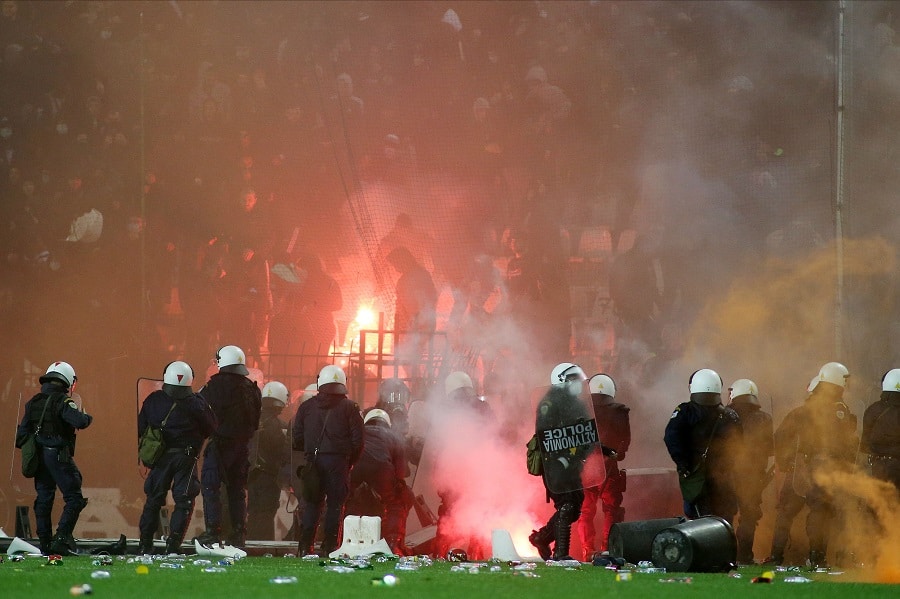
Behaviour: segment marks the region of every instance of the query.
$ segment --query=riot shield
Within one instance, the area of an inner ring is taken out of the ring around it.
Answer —
[[[543,465],[543,478],[546,488],[553,493],[562,493],[602,486],[606,477],[606,470],[592,401],[585,385],[585,390],[580,396],[571,396],[564,387],[544,387],[533,394],[539,397],[536,408],[535,430]]]
[[[163,380],[144,378],[142,377],[137,379],[136,386],[136,417],[135,422],[137,422],[137,416],[142,408],[144,402],[149,395],[156,391],[162,390]],[[138,461],[138,466],[142,468],[137,451],[137,445],[135,445],[135,456]],[[136,431],[135,441],[139,438],[139,431]]]

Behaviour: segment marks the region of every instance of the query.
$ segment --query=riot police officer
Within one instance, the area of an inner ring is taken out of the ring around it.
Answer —
[[[34,504],[37,531],[41,552],[45,554],[77,555],[77,548],[73,534],[79,515],[88,502],[82,495],[82,475],[74,461],[76,437],[75,431],[87,428],[92,423],[92,417],[81,410],[70,395],[76,387],[77,379],[73,367],[66,362],[58,361],[51,364],[39,380],[41,387],[40,392],[27,402],[23,418],[17,429],[16,444],[20,448],[27,435],[34,434],[39,447],[38,458],[38,469],[34,478],[36,497]],[[57,487],[63,495],[64,505],[54,537],[52,533],[51,515]]]
[[[410,397],[410,390],[405,382],[397,378],[389,378],[381,381],[378,390],[378,400],[374,407],[383,410],[389,417],[391,422],[390,426],[393,434],[401,439],[405,438],[408,432],[408,420],[407,409]]]
[[[585,559],[589,560],[594,550],[596,531],[593,523],[599,501],[604,515],[599,551],[607,551],[608,541],[611,526],[624,520],[625,511],[622,506],[623,494],[626,488],[626,471],[619,469],[619,462],[625,458],[631,439],[629,408],[623,404],[615,401],[617,394],[615,382],[609,375],[601,373],[593,376],[588,382],[600,439],[604,447],[604,464],[606,471],[606,477],[602,485],[584,488],[585,497],[577,527],[581,535]]]
[[[883,376],[881,396],[879,400],[868,407],[863,416],[863,429],[861,443],[861,451],[868,453],[873,475],[877,478],[891,483],[900,491],[900,369],[892,369]]]
[[[758,398],[759,392],[755,383],[748,379],[738,379],[730,386],[731,408],[739,415],[743,433],[742,441],[737,458],[734,479],[740,517],[736,532],[738,546],[737,559],[740,564],[749,564],[753,562],[753,545],[757,524],[762,515],[761,504],[762,492],[769,483],[771,471],[767,468],[769,457],[774,455],[773,426],[771,416],[762,410]]]
[[[776,504],[776,512],[771,553],[763,562],[781,566],[784,560],[784,555],[790,539],[790,532],[794,520],[805,505],[805,497],[797,494],[794,485],[794,471],[797,460],[797,440],[792,430],[793,426],[785,426],[785,423],[795,422],[798,417],[795,413],[801,411],[802,405],[788,413],[774,433],[774,448],[775,464],[779,472],[785,475],[777,491]],[[817,386],[819,379],[818,375],[809,382],[806,388],[806,399],[810,396],[813,390]]]
[[[453,371],[444,380],[444,397],[439,409],[432,416],[439,416],[441,421],[432,420],[429,438],[441,438],[452,426],[454,435],[464,438],[476,434],[495,420],[491,407],[478,396],[473,381],[467,373],[460,371]],[[468,556],[472,559],[480,559],[488,550],[478,538],[472,537],[466,538],[456,535],[451,522],[462,495],[463,487],[458,481],[443,479],[435,490],[440,498],[435,544],[437,556],[445,556],[456,542],[464,542],[468,547]],[[436,471],[443,471],[454,464],[458,457],[453,451],[449,451],[450,444],[438,441],[439,448],[434,459]]]
[[[579,446],[558,451],[542,452],[543,468],[543,480],[548,502],[553,501],[555,512],[544,526],[530,535],[529,540],[537,549],[542,559],[571,559],[570,553],[571,526],[579,517],[584,498],[583,483],[581,477],[584,461],[592,448]],[[538,404],[535,426],[536,433],[587,419],[589,415],[579,398],[582,393],[586,377],[580,366],[565,361],[552,369],[550,377],[551,386]],[[551,553],[551,541],[554,545]]]
[[[734,410],[721,404],[722,380],[718,373],[710,369],[700,369],[692,374],[689,380],[690,401],[679,404],[674,411],[665,428],[664,441],[678,472],[684,505],[684,514],[690,518],[714,515],[731,522],[737,510],[737,502],[732,479],[732,473],[742,432],[739,416]]]
[[[236,547],[243,547],[246,539],[247,480],[249,471],[249,443],[259,425],[261,410],[261,391],[249,377],[244,352],[238,346],[230,345],[221,348],[216,355],[219,370],[198,393],[208,402],[217,420],[217,428],[205,450],[201,476],[201,482],[206,530],[198,539],[203,545],[220,542],[222,534],[222,501],[220,495],[220,486],[224,483],[226,489],[231,526],[228,543]]]
[[[842,400],[849,376],[848,368],[837,362],[829,362],[821,367],[813,389],[803,405],[787,414],[775,434],[776,451],[786,454],[781,460],[794,462],[791,484],[796,497],[803,498],[809,509],[806,526],[809,548],[808,564],[813,567],[827,566],[827,549],[830,531],[835,523],[836,510],[830,492],[815,482],[815,472],[847,471],[855,461],[858,446],[857,419]],[[780,523],[791,515],[779,513],[776,517],[776,535],[773,541],[772,561],[782,561],[787,538]]]
[[[344,504],[349,492],[349,476],[351,467],[358,461],[363,449],[364,440],[363,421],[356,404],[347,397],[346,374],[339,366],[329,365],[321,369],[317,380],[318,394],[300,405],[293,424],[293,450],[305,452],[307,461],[315,470],[321,483],[321,494],[315,496],[304,493],[302,522],[298,550],[303,556],[311,552],[323,504],[325,509],[322,553],[326,555],[337,549]]]
[[[407,501],[408,488],[404,479],[409,473],[403,442],[392,430],[393,423],[389,413],[379,408],[373,408],[364,415],[364,448],[361,456],[351,473],[351,497],[361,502],[354,514],[380,516],[382,520],[382,535],[394,553],[404,555],[406,551],[404,543],[405,523],[411,504]],[[367,496],[371,501],[366,501],[362,496]]]
[[[170,488],[175,505],[170,520],[170,532],[166,540],[166,554],[178,553],[190,523],[196,498],[200,491],[200,484],[197,473],[197,462],[203,443],[216,429],[216,419],[207,402],[192,390],[193,369],[184,361],[173,361],[165,368],[162,389],[151,393],[144,401],[138,416],[139,438],[149,426],[161,428],[166,451],[151,467],[144,484],[146,499],[139,523],[140,536],[138,554],[153,554],[153,537],[159,525],[159,515]]]
[[[250,461],[250,471],[248,479],[248,518],[247,533],[249,538],[257,540],[274,540],[274,519],[278,509],[281,490],[280,477],[282,469],[290,460],[290,445],[285,427],[279,417],[287,403],[289,395],[288,390],[284,384],[278,381],[269,381],[262,390],[262,408],[260,426],[251,444]]]

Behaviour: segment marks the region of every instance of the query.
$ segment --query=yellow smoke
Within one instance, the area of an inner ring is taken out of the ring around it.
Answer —
[[[860,472],[820,471],[815,473],[814,478],[818,485],[828,490],[837,509],[838,519],[842,524],[833,532],[831,544],[853,553],[863,563],[874,567],[865,569],[859,574],[873,582],[900,583],[900,495],[892,484],[872,478]]]
[[[743,276],[736,277],[721,298],[715,298],[701,311],[689,336],[686,363],[714,363],[724,378],[751,378],[757,382],[763,395],[774,394],[775,398],[796,405],[801,402],[809,379],[825,361],[834,359],[834,328],[837,261],[835,248],[831,246],[792,260],[771,258],[754,265],[748,265]],[[857,290],[894,272],[897,264],[896,251],[890,243],[881,238],[848,241],[844,245],[843,268],[846,288]],[[873,306],[877,312],[887,313],[890,304]],[[792,405],[783,404],[774,408],[782,414]],[[884,297],[882,301],[891,302],[893,297]]]

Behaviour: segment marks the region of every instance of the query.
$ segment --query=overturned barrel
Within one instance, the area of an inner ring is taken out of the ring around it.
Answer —
[[[656,535],[663,530],[685,521],[683,517],[645,520],[616,523],[611,527],[608,542],[608,549],[611,556],[624,558],[628,562],[634,563],[651,560],[651,546]]]
[[[653,540],[651,552],[653,564],[672,572],[711,572],[731,570],[736,561],[736,540],[732,526],[724,519],[714,516],[709,516],[674,525],[659,532]]]

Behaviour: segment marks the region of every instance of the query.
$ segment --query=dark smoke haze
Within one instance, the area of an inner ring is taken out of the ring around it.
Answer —
[[[900,362],[896,267],[900,45],[892,28],[895,6],[889,2],[847,3],[845,69],[838,79],[838,2],[669,2],[185,2],[17,3],[18,18],[3,17],[0,107],[4,168],[3,203],[10,210],[0,277],[2,444],[11,473],[0,484],[0,524],[11,530],[13,505],[31,503],[31,483],[19,477],[11,426],[47,364],[59,358],[73,363],[93,426],[79,436],[77,459],[88,487],[121,488],[122,512],[133,528],[143,496],[135,456],[135,379],[160,377],[166,362],[184,357],[202,377],[217,346],[253,338],[246,305],[269,293],[263,281],[248,300],[231,283],[249,249],[272,265],[315,253],[342,290],[342,307],[334,313],[339,347],[361,304],[372,304],[392,322],[397,277],[378,246],[404,212],[416,230],[402,237],[432,275],[440,292],[438,330],[448,332],[447,365],[470,372],[494,409],[498,429],[447,439],[434,427],[434,447],[463,443],[465,459],[434,474],[436,482],[470,481],[457,521],[460,535],[491,535],[484,524],[516,531],[538,524],[545,509],[540,481],[524,473],[524,444],[534,420],[532,389],[545,384],[553,364],[568,360],[614,376],[631,411],[634,440],[624,468],[671,467],[661,438],[673,406],[688,399],[687,376],[702,366],[716,369],[726,381],[753,378],[776,421],[802,401],[809,378],[827,361],[841,360],[853,373],[847,401],[857,417],[876,397],[880,375]],[[658,348],[624,331],[609,297],[609,274],[629,244],[656,236],[673,302],[658,322],[663,340]],[[511,236],[528,246],[542,276],[542,302],[522,311],[505,288]],[[487,320],[455,319],[453,301],[472,292],[477,257],[486,255],[498,274]],[[537,65],[571,103],[565,126],[549,126],[532,104],[524,78]],[[875,515],[875,527],[889,530],[897,499],[864,484],[835,479],[835,493],[863,494]],[[104,232],[97,243],[65,242],[71,220],[93,207],[104,213]],[[326,355],[282,372],[260,359],[264,374],[302,390]],[[337,81],[346,72],[365,111],[343,111]],[[581,248],[596,230],[610,242],[591,262]],[[843,138],[835,131],[838,82],[845,91]],[[238,210],[247,186],[257,193],[255,217]],[[879,572],[896,581],[897,565],[879,551]],[[488,125],[477,123],[473,110],[481,97],[490,106]],[[836,198],[841,195],[843,240],[836,240]],[[24,180],[35,182],[37,200],[22,197]],[[440,19],[453,8],[463,29]],[[838,148],[844,149],[843,180],[837,177]],[[76,175],[84,180],[81,194],[67,184]],[[375,396],[353,398],[372,406]]]

